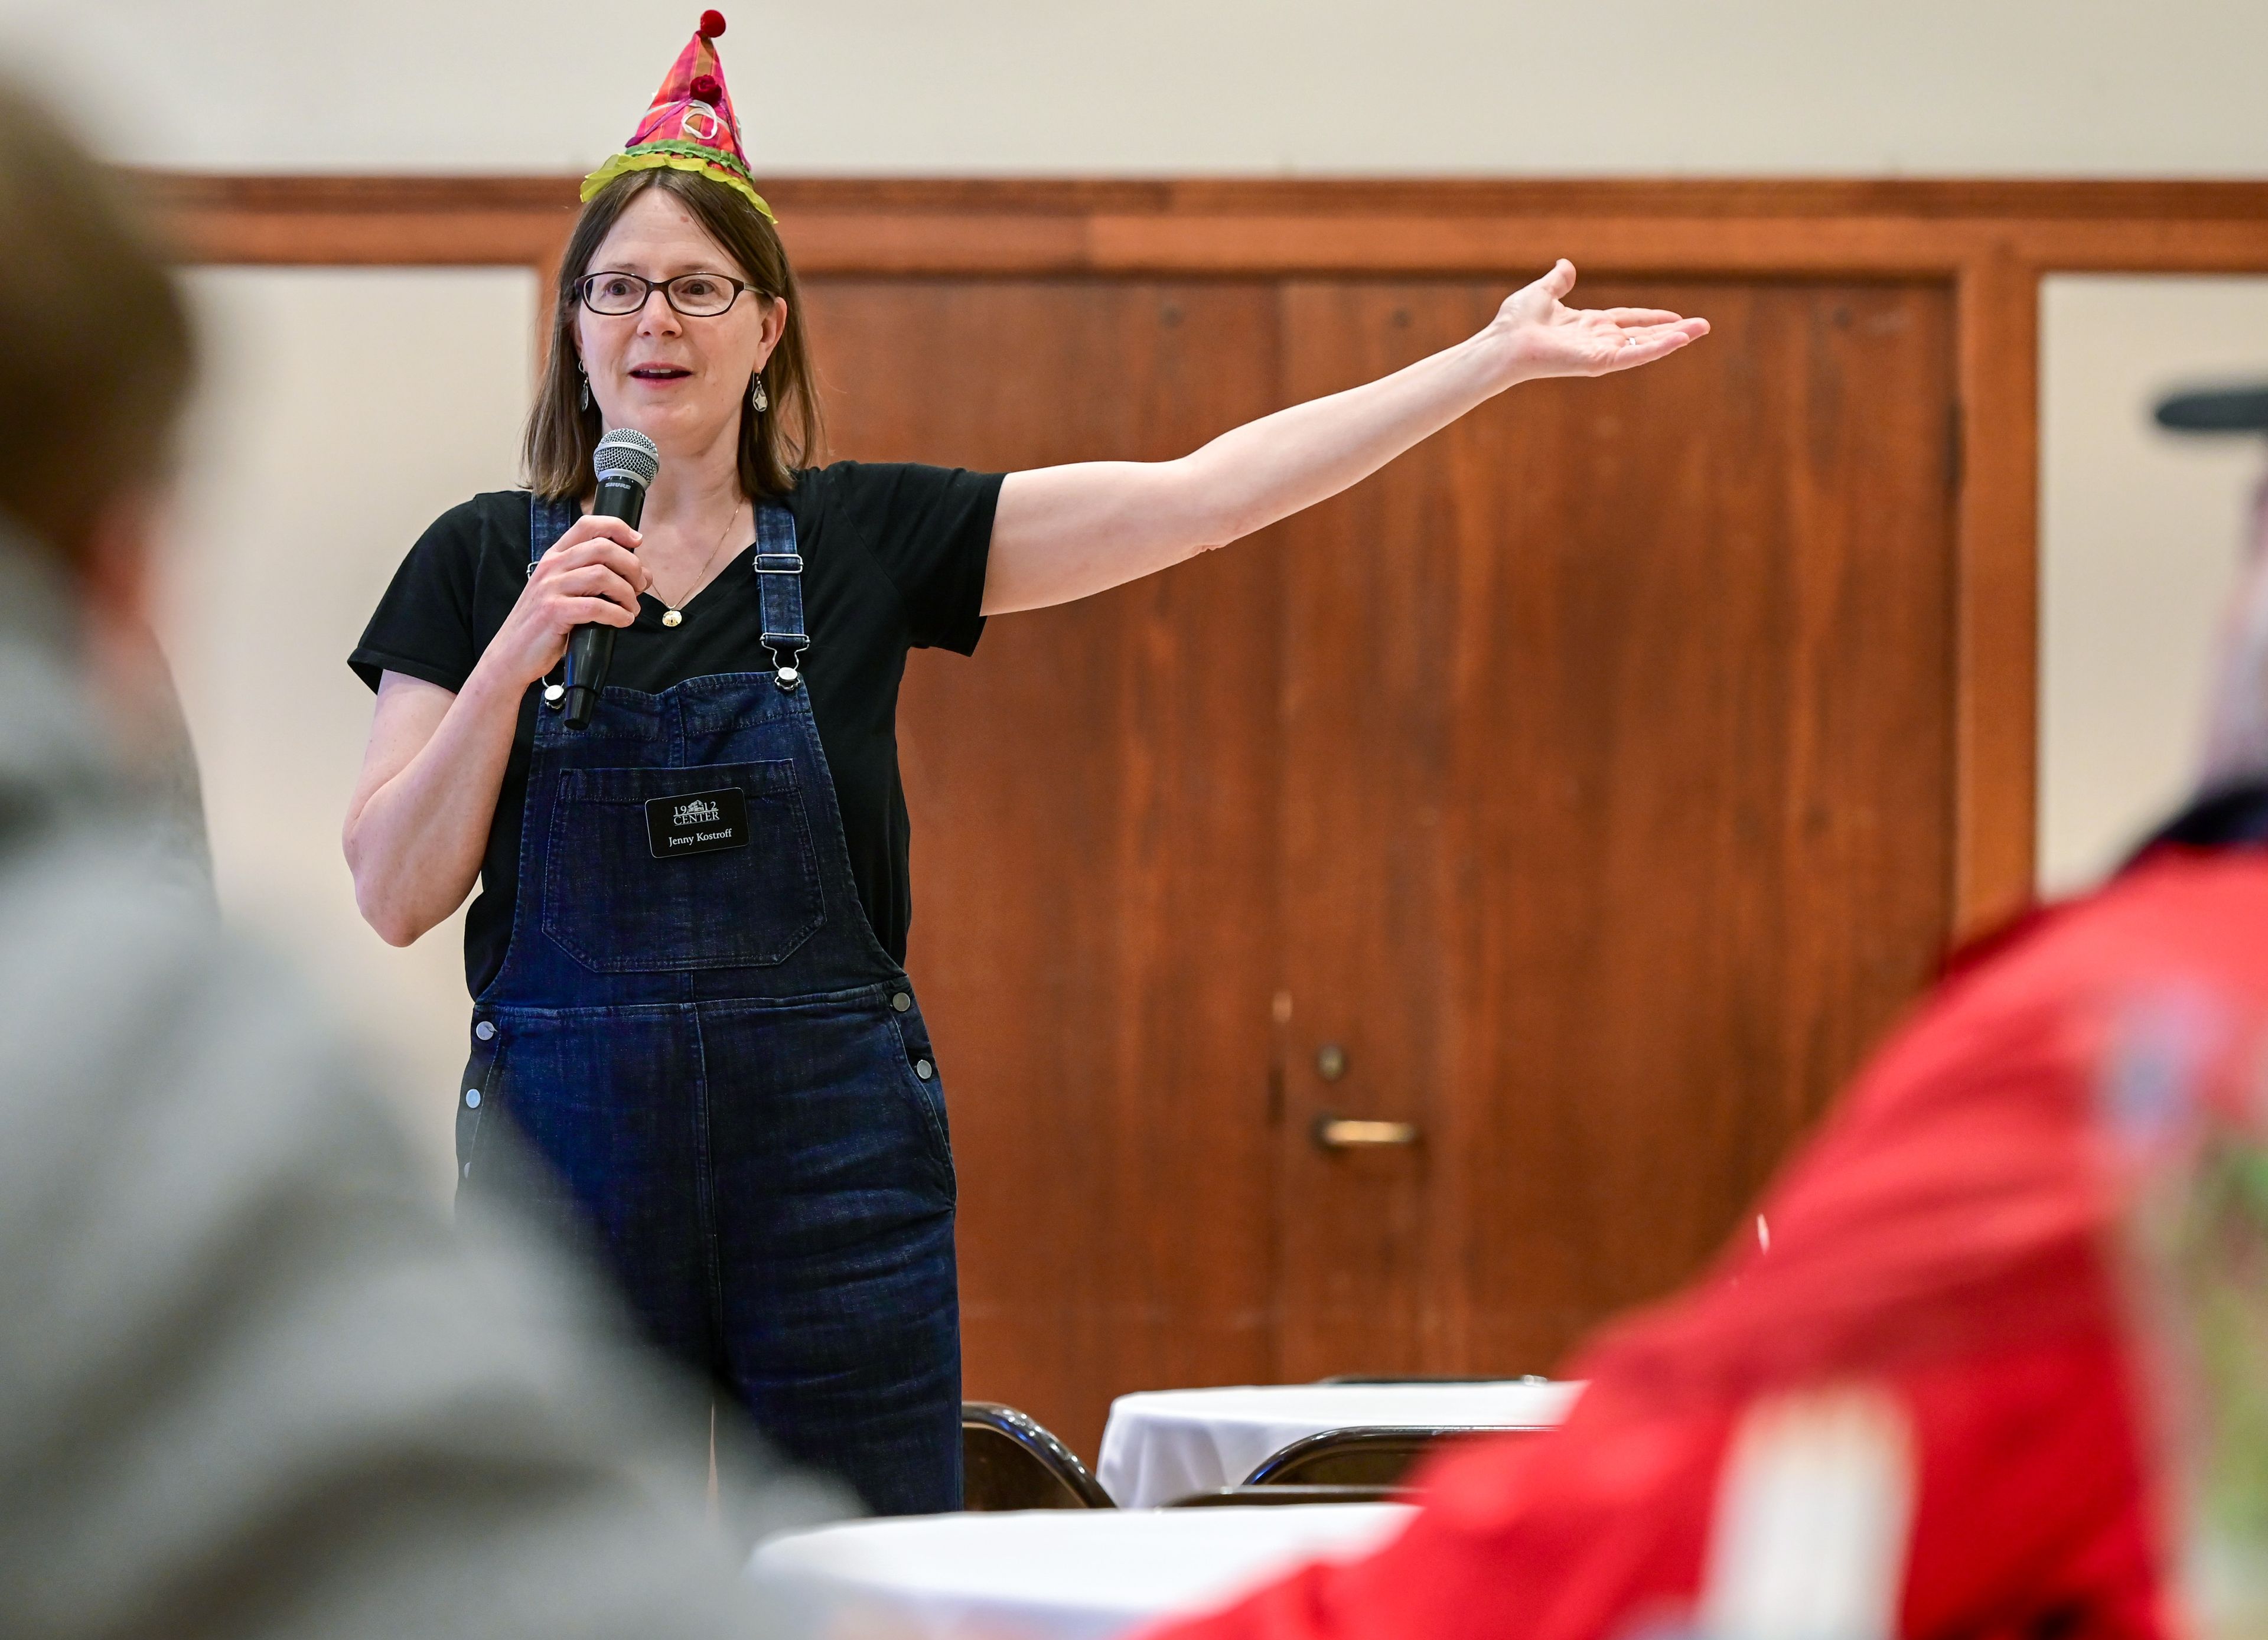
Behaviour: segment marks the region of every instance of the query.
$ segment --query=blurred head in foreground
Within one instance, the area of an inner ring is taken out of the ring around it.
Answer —
[[[210,876],[195,763],[170,678],[146,621],[145,597],[152,545],[173,476],[176,434],[195,372],[191,330],[180,294],[127,207],[119,183],[18,87],[0,88],[0,518],[21,555],[11,579],[35,578],[69,607],[55,636],[72,643],[84,664],[99,727],[118,758],[117,774],[158,824],[158,851],[202,880]]]
[[[503,1222],[454,1234],[416,1157],[313,1003],[269,962],[231,942],[148,846],[153,808],[100,723],[133,628],[193,353],[180,298],[100,168],[17,90],[0,91],[0,1632],[12,1636],[770,1635],[788,1621],[742,1592],[734,1549],[704,1524],[706,1417],[647,1379],[641,1353],[570,1268],[533,1235]],[[752,1525],[809,1519],[817,1500],[784,1484],[731,1504]]]
[[[134,581],[148,556],[152,513],[171,477],[175,435],[194,375],[191,331],[180,294],[127,209],[117,183],[17,88],[0,85],[0,220],[8,225],[0,245],[0,506],[42,553],[90,589]]]
[[[2232,606],[2198,798],[2096,892],[2036,912],[1957,956],[1759,1202],[1769,1244],[1748,1227],[1689,1291],[1605,1330],[1567,1369],[1588,1383],[1565,1427],[1543,1440],[1447,1452],[1421,1476],[1424,1507],[1404,1536],[1367,1561],[1308,1569],[1220,1614],[1172,1631],[1175,1640],[1335,1640],[1421,1634],[1440,1640],[1618,1640],[1642,1635],[1818,1640],[2189,1635],[2226,1640],[2268,1633],[2268,553],[2256,549]]]

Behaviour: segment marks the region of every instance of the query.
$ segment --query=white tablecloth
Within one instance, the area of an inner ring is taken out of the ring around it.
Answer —
[[[1369,1426],[1549,1429],[1565,1418],[1580,1384],[1513,1381],[1482,1384],[1410,1384],[1369,1386],[1294,1385],[1167,1391],[1122,1395],[1114,1401],[1103,1437],[1096,1478],[1115,1500],[1129,1509],[1156,1506],[1196,1492],[1241,1483],[1261,1462],[1296,1439],[1332,1430]]]
[[[1311,1559],[1362,1554],[1390,1539],[1411,1511],[1400,1505],[1303,1505],[1158,1511],[1068,1511],[946,1515],[854,1522],[776,1537],[757,1548],[750,1572],[777,1599],[817,1611],[824,1635],[876,1640],[1103,1640],[1153,1618],[1202,1612]]]

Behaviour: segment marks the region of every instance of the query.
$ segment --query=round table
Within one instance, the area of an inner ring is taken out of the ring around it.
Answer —
[[[1579,1383],[1509,1380],[1478,1384],[1285,1385],[1149,1392],[1119,1396],[1112,1405],[1101,1446],[1096,1479],[1125,1508],[1152,1507],[1197,1492],[1240,1483],[1263,1460],[1296,1439],[1329,1430],[1365,1426],[1532,1430],[1553,1428],[1563,1420],[1581,1386]]]
[[[1143,1511],[1084,1510],[948,1515],[857,1521],[774,1537],[757,1548],[750,1573],[768,1594],[826,1634],[894,1640],[1103,1640],[1154,1619],[1204,1612],[1308,1560],[1362,1555],[1392,1537],[1412,1511],[1401,1504],[1357,1504]]]

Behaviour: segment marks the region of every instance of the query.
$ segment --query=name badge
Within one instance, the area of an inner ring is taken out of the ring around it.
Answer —
[[[658,860],[747,846],[748,837],[745,794],[736,787],[710,791],[650,799],[644,805],[651,850]]]

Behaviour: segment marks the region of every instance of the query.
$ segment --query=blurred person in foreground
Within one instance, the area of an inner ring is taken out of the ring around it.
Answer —
[[[2172,1448],[2161,1435],[2162,1333],[2136,1302],[2127,1224],[2137,1195],[2121,1133],[2158,1094],[2119,1064],[2139,1011],[2174,1019],[2191,1056],[2226,1051],[2245,1060],[2258,1124],[2268,1001],[2268,531],[2263,513],[2228,630],[2198,799],[2096,892],[2036,911],[1962,954],[1857,1078],[1835,1114],[1761,1202],[1769,1246],[1748,1227],[1693,1289],[1608,1330],[1571,1364],[1589,1385],[1564,1428],[1541,1439],[1479,1442],[1440,1456],[1419,1478],[1424,1506],[1405,1533],[1367,1560],[1306,1569],[1219,1614],[1169,1630],[1176,1640],[1333,1640],[1422,1634],[1436,1640],[1593,1640],[1694,1627],[1716,1634],[1727,1520],[1738,1516],[1750,1409],[1856,1385],[1897,1409],[1910,1474],[1877,1489],[1898,1531],[1877,1624],[1839,1633],[2074,1639],[2196,1632],[2174,1595]],[[2268,1526],[2268,1397],[2255,1386],[2246,1493]],[[1762,1580],[1801,1581],[1805,1507],[1780,1511],[1778,1565],[1764,1543]],[[2268,1204],[2268,1161],[2242,1175]],[[1820,1482],[1814,1514],[1835,1512],[1834,1483]],[[2224,1315],[2217,1336],[2236,1336],[2267,1343]]]
[[[0,93],[0,1632],[11,1636],[773,1635],[791,1627],[740,1584],[736,1555],[703,1520],[704,1475],[646,1460],[675,1410],[571,1272],[533,1238],[501,1222],[458,1233],[352,1057],[274,968],[220,935],[180,825],[180,769],[163,767],[180,742],[140,618],[145,565],[193,357],[181,301],[91,160],[18,91]],[[752,1526],[812,1519],[816,1498],[784,1482],[743,1504]]]

